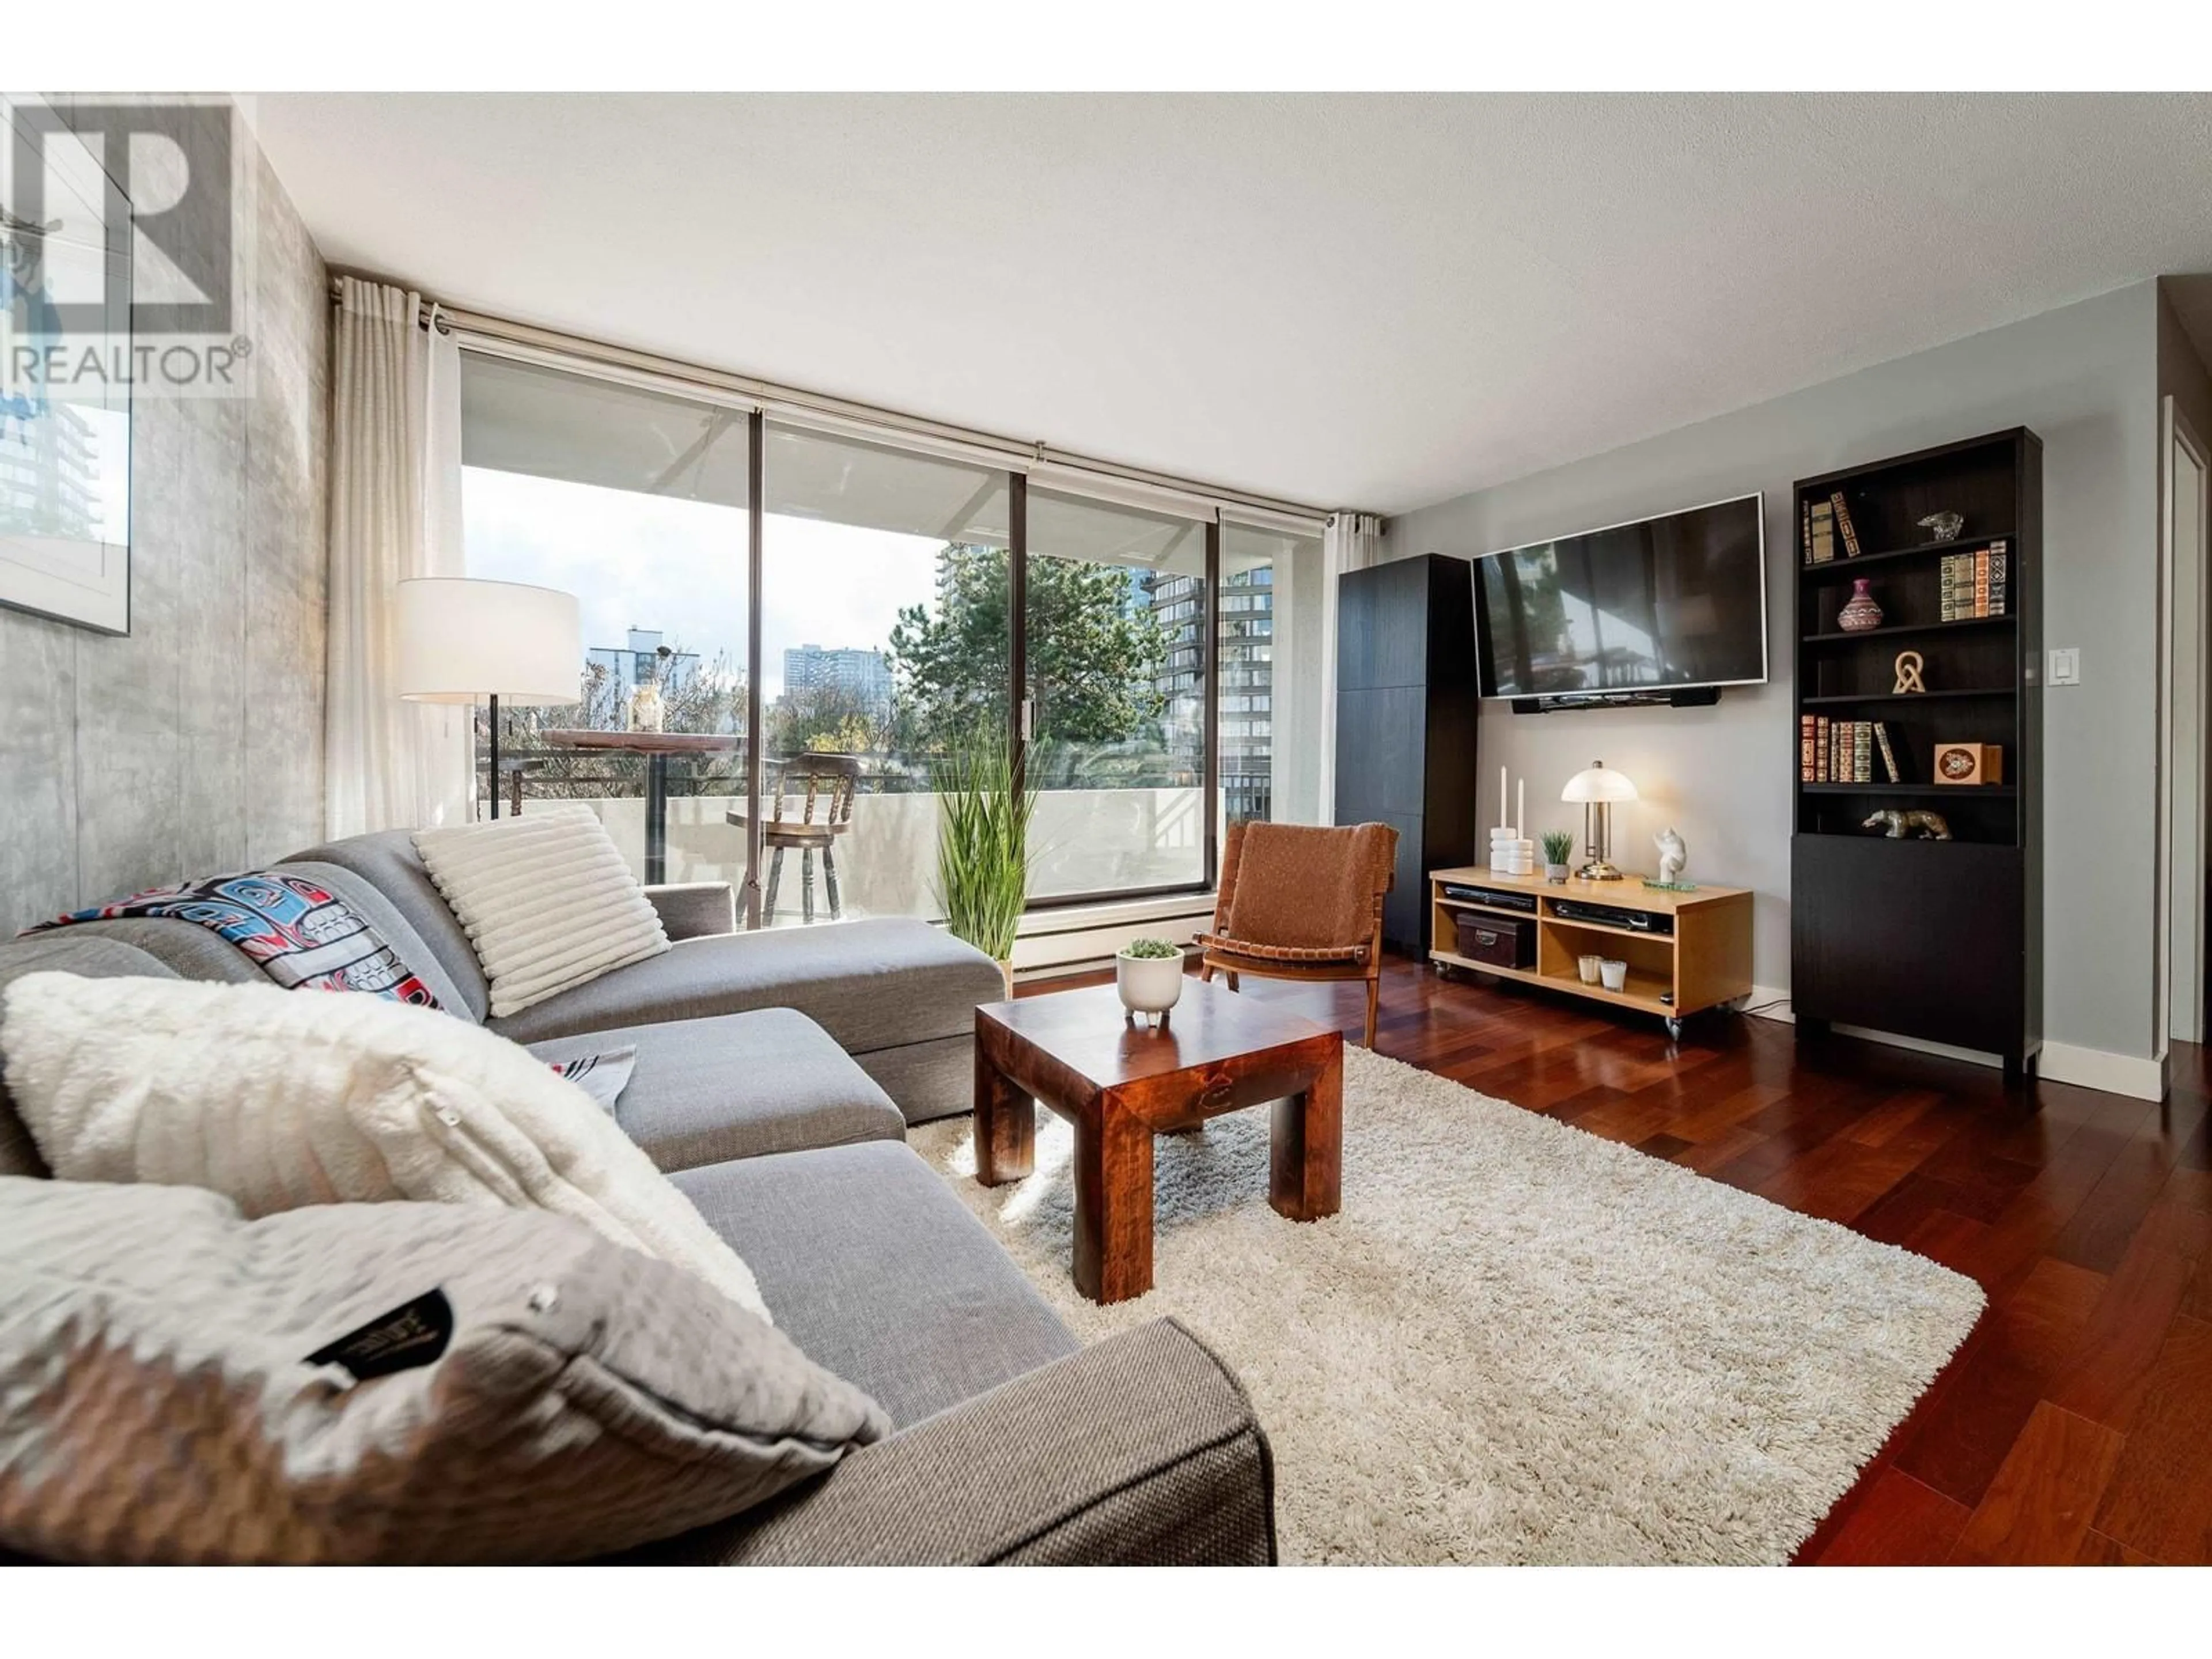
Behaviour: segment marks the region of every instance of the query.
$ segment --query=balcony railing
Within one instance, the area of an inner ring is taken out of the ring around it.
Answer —
[[[1205,863],[1203,796],[1196,782],[1146,783],[1127,786],[1041,789],[1033,825],[1032,901],[1204,885],[1212,878]],[[871,769],[854,801],[850,829],[836,839],[836,852],[844,916],[939,916],[933,890],[941,798],[921,778],[900,771],[881,776]],[[729,816],[744,812],[741,765],[678,757],[671,763],[665,830],[665,878],[672,882],[744,879],[746,831]],[[624,758],[532,748],[503,755],[503,801],[511,803],[519,775],[524,810],[554,799],[586,805],[599,817],[641,879],[645,876],[646,812],[642,766]],[[1267,773],[1239,770],[1220,778],[1219,823],[1269,816],[1271,789]],[[786,852],[781,883],[779,925],[796,922],[801,911],[800,854]],[[828,920],[826,896],[817,872],[816,920]],[[803,804],[796,793],[786,793],[786,816],[796,819]]]

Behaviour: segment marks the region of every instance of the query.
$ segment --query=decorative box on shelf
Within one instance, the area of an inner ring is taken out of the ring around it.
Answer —
[[[1944,785],[1974,786],[2002,783],[2002,747],[1993,744],[1976,742],[1951,743],[1938,742],[1934,751],[1933,781]]]

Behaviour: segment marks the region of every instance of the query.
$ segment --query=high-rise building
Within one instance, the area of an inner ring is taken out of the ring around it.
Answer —
[[[701,667],[697,652],[673,651],[663,665],[659,653],[665,639],[662,631],[631,628],[625,646],[593,647],[586,651],[586,665],[605,670],[606,696],[617,700],[616,707],[624,707],[630,694],[638,685],[659,678],[665,694],[683,691],[696,683]]]
[[[887,714],[892,701],[892,672],[885,654],[878,650],[850,647],[826,648],[810,643],[786,648],[783,658],[785,696],[803,692],[836,692],[849,697],[864,708]]]
[[[1224,823],[1271,816],[1273,768],[1273,567],[1263,564],[1222,578],[1216,625],[1218,686],[1217,776],[1224,797]],[[1147,601],[1154,615],[1172,632],[1169,656],[1155,684],[1169,698],[1197,698],[1202,661],[1199,625],[1204,617],[1202,576],[1149,573],[1145,579]]]

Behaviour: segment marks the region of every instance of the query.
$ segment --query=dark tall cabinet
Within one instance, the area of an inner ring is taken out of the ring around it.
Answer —
[[[1346,574],[1340,577],[1334,817],[1340,825],[1378,820],[1399,830],[1396,879],[1385,904],[1384,938],[1390,948],[1424,956],[1430,946],[1426,871],[1474,862],[1476,835],[1476,741],[1478,706],[1470,564],[1464,559],[1427,554]]]
[[[1858,554],[1838,544],[1832,560],[1812,564],[1801,544],[1796,589],[1796,644],[1791,998],[1801,1027],[1845,1023],[2000,1054],[2009,1074],[2032,1068],[2041,1042],[2041,444],[2033,431],[2017,428],[1799,482],[1796,498],[1801,527],[1815,504],[1841,502],[1854,526]],[[1821,739],[1841,721],[1879,726],[1888,755],[1848,767]],[[1996,781],[1942,781],[1938,756],[1962,744],[1991,745],[2002,760]],[[1875,820],[1887,811],[1940,813],[1949,839],[1888,838]],[[1862,580],[1882,611],[1878,626],[1852,631],[1842,626],[1843,608]],[[1954,539],[1935,542],[1921,520],[1947,511],[1965,520]]]

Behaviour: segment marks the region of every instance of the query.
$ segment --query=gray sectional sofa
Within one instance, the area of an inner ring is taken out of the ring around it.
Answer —
[[[918,922],[872,921],[765,933],[734,933],[727,888],[695,886],[653,891],[675,947],[490,1025],[550,1060],[634,1043],[639,1054],[617,1119],[753,1269],[780,1325],[811,1358],[868,1390],[899,1430],[766,1506],[639,1552],[635,1559],[697,1563],[1271,1563],[1275,1558],[1272,1465],[1266,1438],[1236,1377],[1191,1334],[1167,1319],[1083,1349],[990,1236],[903,1141],[906,1123],[968,1109],[973,1006],[1002,994],[997,966],[957,939]],[[279,866],[316,879],[368,917],[455,1016],[485,1022],[486,988],[471,947],[402,834],[332,842]],[[32,970],[249,980],[258,971],[224,940],[183,921],[91,922],[0,945],[0,985]],[[0,1085],[0,1174],[47,1174]]]

